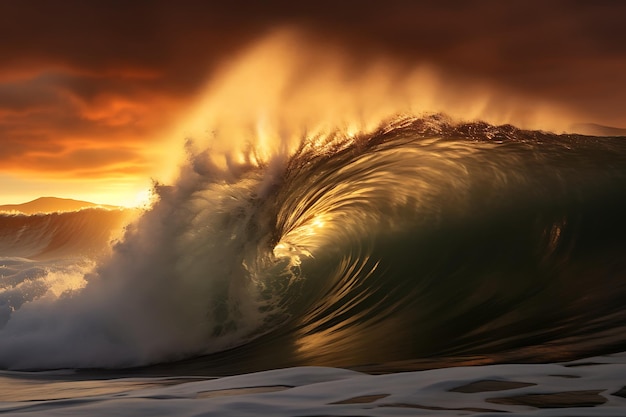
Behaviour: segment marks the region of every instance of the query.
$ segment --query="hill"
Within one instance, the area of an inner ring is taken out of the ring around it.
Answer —
[[[101,205],[84,201],[70,199],[51,197],[41,197],[32,201],[20,204],[14,204],[0,205],[0,212],[15,212],[15,211],[26,214],[64,212],[75,211],[87,208],[96,207],[110,209],[117,209],[121,207],[106,205]]]

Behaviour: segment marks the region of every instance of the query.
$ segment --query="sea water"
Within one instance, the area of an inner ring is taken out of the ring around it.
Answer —
[[[357,135],[334,135],[306,139],[294,153],[260,161],[251,156],[220,168],[207,150],[189,147],[189,159],[175,183],[155,186],[156,202],[130,223],[123,212],[100,209],[26,216],[13,213],[0,214],[0,352],[2,413],[84,415],[499,415],[623,415],[624,327],[626,224],[626,146],[623,138],[558,135],[475,122],[462,124],[437,115],[425,118],[403,117],[382,123],[378,129]]]

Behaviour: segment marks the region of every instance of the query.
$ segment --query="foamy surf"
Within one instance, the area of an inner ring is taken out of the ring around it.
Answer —
[[[626,371],[626,362],[622,354],[573,362],[538,365],[501,365],[462,367],[378,375],[371,375],[343,369],[319,367],[299,367],[205,380],[186,377],[89,379],[84,377],[52,374],[28,375],[5,372],[0,375],[0,383],[6,388],[0,395],[0,413],[39,416],[72,415],[179,416],[323,416],[417,416],[421,415],[508,416],[623,416],[626,411],[626,393],[623,376]]]

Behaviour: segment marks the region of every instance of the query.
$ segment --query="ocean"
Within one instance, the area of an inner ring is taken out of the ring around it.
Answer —
[[[262,158],[254,147],[219,166],[209,150],[187,144],[187,159],[175,183],[154,185],[154,203],[141,212],[92,208],[73,212],[25,215],[16,213],[0,213],[0,413],[11,415],[246,416],[406,416],[419,415],[626,416],[626,308],[626,138],[559,134],[456,120],[437,114],[423,117],[401,116],[385,121],[372,131],[348,134],[341,131],[305,136],[296,148]]]

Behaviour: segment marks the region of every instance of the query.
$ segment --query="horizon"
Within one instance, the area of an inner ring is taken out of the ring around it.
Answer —
[[[5,206],[14,206],[12,205],[18,206],[36,202],[42,200],[49,200],[70,201],[82,203],[87,203],[97,205],[106,206],[109,204],[106,204],[78,199],[72,198],[61,197],[46,195],[44,196],[40,196],[28,201],[19,202],[11,203],[4,203],[0,204],[0,207]]]
[[[26,201],[12,202],[4,202],[0,201],[0,211],[2,211],[5,206],[23,206],[43,200],[52,200],[51,203],[58,202],[68,202],[83,203],[95,206],[111,208],[116,208],[131,209],[141,207],[149,202],[150,196],[146,195],[141,202],[138,200],[136,204],[126,206],[87,200],[81,198],[63,197],[44,195]]]

